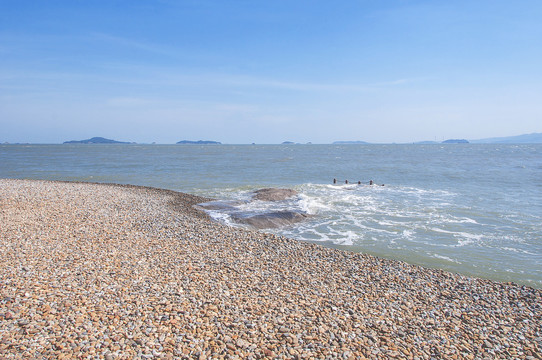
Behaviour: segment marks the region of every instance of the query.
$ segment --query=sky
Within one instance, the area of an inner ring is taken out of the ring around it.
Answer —
[[[215,0],[108,1],[56,0],[41,1],[1,0],[0,5],[0,142],[58,143],[100,136],[117,140],[144,143],[174,143],[181,140],[213,140],[232,144],[255,143],[361,141],[380,143],[474,139],[542,132],[542,2],[538,0],[377,1]]]

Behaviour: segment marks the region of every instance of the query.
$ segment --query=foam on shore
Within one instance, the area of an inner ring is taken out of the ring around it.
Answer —
[[[472,278],[362,254],[337,250],[273,235],[220,225],[193,208],[194,204],[208,200],[182,193],[134,186],[0,179],[0,357],[59,358],[63,356],[82,358],[98,357],[257,358],[431,358],[541,358],[542,291],[532,288]]]

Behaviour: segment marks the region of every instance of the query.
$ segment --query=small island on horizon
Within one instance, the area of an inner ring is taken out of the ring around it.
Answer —
[[[542,143],[542,133],[533,133],[507,137],[487,138],[474,140],[460,139],[449,139],[442,141],[419,141],[407,143],[393,143],[396,144],[414,144],[418,145],[439,144],[538,144]],[[139,144],[136,142],[131,142],[119,141],[102,137],[92,137],[92,138],[81,140],[72,140],[63,142],[63,144]],[[209,140],[182,140],[175,143],[182,145],[222,145],[221,142]],[[353,144],[364,145],[387,144],[389,143],[374,143],[358,140],[346,141],[334,141],[329,144],[336,145],[346,145]],[[291,141],[285,141],[279,144],[285,145],[300,144],[302,143]],[[4,142],[3,145],[32,144],[27,142],[21,143],[14,143]],[[155,145],[156,141],[149,144]],[[305,144],[312,144],[312,142],[308,142]]]
[[[468,144],[469,142],[468,140],[464,139],[449,139],[444,141],[443,140],[442,144]]]
[[[134,144],[129,142],[124,142],[108,139],[101,137],[94,137],[89,139],[83,140],[77,140],[65,141],[64,144]]]

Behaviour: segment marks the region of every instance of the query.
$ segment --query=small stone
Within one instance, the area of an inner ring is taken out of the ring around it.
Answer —
[[[127,186],[0,179],[0,339],[0,357],[14,353],[13,343],[22,357],[73,358],[300,358],[331,358],[354,359],[377,358],[536,358],[540,348],[541,290],[468,277],[293,240],[276,235],[225,226],[212,221],[192,205],[211,200],[169,191]]]

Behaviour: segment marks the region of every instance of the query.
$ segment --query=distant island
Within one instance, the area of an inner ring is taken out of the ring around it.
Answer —
[[[89,139],[83,140],[77,140],[65,141],[64,144],[131,144],[128,142],[124,142],[108,139],[101,137],[94,137]]]
[[[183,140],[176,143],[177,144],[195,144],[199,145],[206,144],[221,144],[221,142],[204,140],[193,141],[187,140]]]
[[[419,141],[411,143],[412,144],[422,145],[439,144],[542,144],[542,133],[532,133],[530,134],[525,134],[516,136],[502,137],[488,138],[475,140],[457,139],[450,139],[442,141]],[[376,143],[371,143],[363,141],[335,141],[331,143],[335,145],[340,144],[378,144]]]
[[[472,140],[469,142],[477,144],[489,144],[493,143],[498,144],[533,144],[542,143],[542,133],[532,133],[530,134],[526,134],[515,136],[505,137],[485,138],[487,139]]]
[[[542,144],[542,133],[530,133],[532,134],[527,134],[505,137],[496,137],[472,140],[460,139],[449,139],[442,141],[423,141],[411,142],[410,144],[426,145],[433,144]],[[93,137],[89,139],[65,141],[64,144],[135,144],[135,142],[125,142],[99,137]],[[217,141],[203,140],[194,141],[190,140],[183,140],[176,143],[176,144],[215,145],[221,145],[222,143]],[[330,144],[334,145],[357,144],[363,145],[382,144],[388,144],[386,143],[372,143],[364,141],[354,140],[352,141],[335,141]],[[301,144],[291,141],[285,141],[280,144],[286,145]],[[9,144],[8,142],[3,142],[4,145]],[[13,143],[16,144],[26,144],[24,143]],[[310,142],[306,144],[311,144]]]
[[[468,144],[469,142],[468,140],[462,139],[449,139],[444,141],[443,140],[442,144]]]
[[[414,142],[414,144],[430,144],[453,143],[459,143],[482,144],[538,144],[542,143],[542,133],[532,133],[530,134],[525,134],[516,136],[502,137],[487,138],[474,140],[466,140],[462,139],[460,140],[452,139],[446,140],[442,142],[432,141],[424,141]]]

